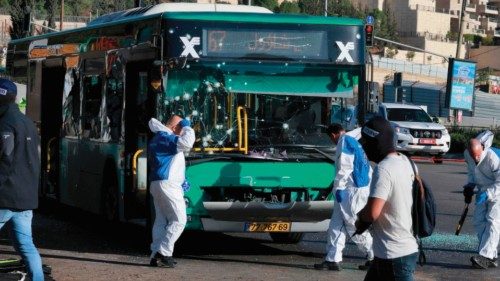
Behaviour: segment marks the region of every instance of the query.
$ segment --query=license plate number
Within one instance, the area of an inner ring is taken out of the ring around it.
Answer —
[[[423,144],[432,145],[436,144],[436,140],[434,139],[419,139],[419,144]]]
[[[245,231],[250,232],[290,232],[291,224],[290,222],[249,222],[251,223],[246,223],[245,227]]]

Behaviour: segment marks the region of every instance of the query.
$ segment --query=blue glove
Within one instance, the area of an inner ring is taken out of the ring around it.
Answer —
[[[191,125],[190,121],[186,119],[182,119],[179,123],[182,128],[187,127],[185,126],[189,126]]]
[[[336,201],[339,203],[341,203],[347,196],[347,191],[344,189],[340,190],[337,190],[335,194]]]
[[[187,179],[183,182],[182,187],[182,188],[184,192],[188,192],[190,188],[190,185],[188,181],[187,180]]]
[[[481,204],[487,201],[488,197],[486,191],[481,191],[476,194],[476,204]]]

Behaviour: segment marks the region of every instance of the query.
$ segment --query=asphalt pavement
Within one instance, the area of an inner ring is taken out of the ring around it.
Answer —
[[[352,242],[348,244],[344,254],[343,270],[339,272],[313,270],[313,264],[322,261],[326,245],[324,233],[307,234],[299,244],[281,244],[273,243],[268,234],[187,232],[183,235],[176,248],[175,254],[179,265],[174,269],[159,269],[148,267],[149,257],[148,235],[144,228],[121,224],[110,224],[87,214],[59,208],[44,208],[36,213],[34,221],[34,233],[35,241],[40,250],[44,263],[52,266],[54,280],[247,280],[363,280],[365,272],[357,269],[358,265],[364,262],[364,258]],[[478,242],[472,226],[472,215],[475,209],[472,205],[460,236],[454,235],[456,225],[462,212],[464,205],[461,189],[466,180],[465,163],[446,161],[442,164],[434,164],[424,159],[417,162],[421,175],[432,186],[437,203],[438,211],[437,229],[434,235],[424,240],[423,245],[428,261],[427,266],[417,266],[416,280],[500,280],[500,269],[481,270],[473,269],[468,258],[476,253]],[[3,230],[0,234],[0,257],[17,257],[11,246],[7,233]]]

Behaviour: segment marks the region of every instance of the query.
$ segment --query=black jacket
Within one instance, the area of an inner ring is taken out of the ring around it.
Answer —
[[[40,168],[39,151],[38,153],[39,140],[35,123],[20,112],[17,105],[13,103],[4,106],[0,106],[0,208],[22,210],[30,210],[38,208],[38,192]]]

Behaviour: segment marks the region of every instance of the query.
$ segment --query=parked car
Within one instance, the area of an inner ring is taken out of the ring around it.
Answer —
[[[426,107],[416,105],[395,103],[380,103],[378,110],[378,114],[390,121],[397,134],[397,150],[410,154],[425,154],[435,156],[434,161],[439,163],[442,162],[442,157],[450,148],[450,136],[446,128],[440,124],[437,118],[431,118],[426,111]]]

